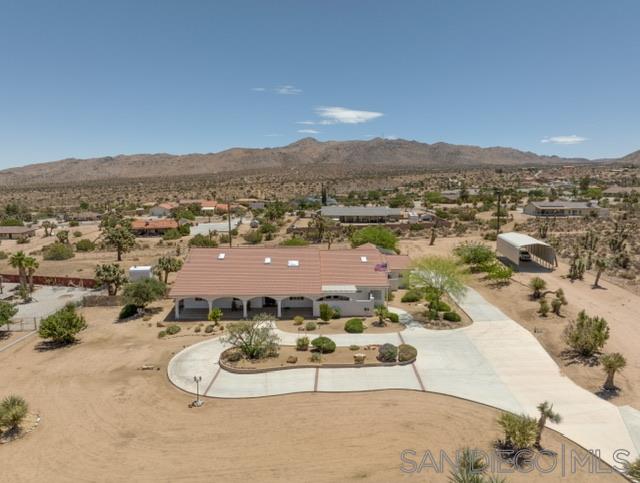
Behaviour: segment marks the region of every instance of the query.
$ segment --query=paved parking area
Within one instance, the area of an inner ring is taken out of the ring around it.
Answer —
[[[532,334],[487,302],[476,292],[470,289],[459,305],[475,322],[471,325],[457,330],[437,331],[425,329],[409,320],[406,313],[400,317],[408,326],[402,333],[402,340],[418,348],[418,357],[414,365],[370,368],[318,369],[291,369],[254,375],[232,374],[220,369],[216,361],[224,348],[219,339],[211,339],[182,350],[169,362],[168,377],[178,388],[195,393],[194,375],[202,375],[207,397],[254,397],[299,392],[321,391],[336,392],[389,389],[427,390],[463,398],[513,412],[537,415],[536,405],[548,399],[564,419],[560,425],[548,424],[570,439],[588,449],[599,449],[602,459],[613,465],[614,450],[626,449],[632,458],[637,458],[640,441],[640,413],[632,408],[619,408],[578,386],[560,372],[559,368]],[[401,343],[398,333],[383,334],[337,334],[330,337],[340,346],[391,343]],[[277,331],[283,344],[292,345],[299,334]]]

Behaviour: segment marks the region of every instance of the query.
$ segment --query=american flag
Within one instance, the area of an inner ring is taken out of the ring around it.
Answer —
[[[375,271],[387,271],[387,267],[388,268],[386,261],[385,263],[379,263],[375,265],[374,270]]]

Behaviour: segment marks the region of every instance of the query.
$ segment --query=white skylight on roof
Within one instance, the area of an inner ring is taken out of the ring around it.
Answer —
[[[224,253],[219,253],[217,257],[220,261],[221,260],[225,259],[226,254],[223,252]]]
[[[298,267],[299,265],[299,260],[288,260],[288,267]]]
[[[368,260],[366,256],[361,256],[360,259],[362,263],[366,263]]]
[[[265,257],[264,259],[264,263],[267,264],[271,264],[271,257]]]

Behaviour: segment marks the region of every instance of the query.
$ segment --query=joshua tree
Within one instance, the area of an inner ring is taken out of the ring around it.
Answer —
[[[535,442],[535,447],[540,448],[542,433],[546,424],[547,420],[549,420],[557,424],[561,422],[562,418],[559,414],[553,411],[553,404],[550,404],[547,400],[537,406],[540,416],[537,422],[537,430]]]
[[[617,389],[614,383],[614,378],[615,374],[626,366],[626,360],[622,354],[618,353],[611,353],[609,354],[604,354],[600,359],[601,364],[607,375],[603,388],[608,391],[613,391]]]
[[[208,316],[208,320],[214,322],[214,324],[218,324],[223,315],[223,311],[219,308],[217,307],[213,307],[209,313]]]
[[[67,244],[68,244],[69,240],[69,232],[66,230],[61,230],[56,233],[56,237],[60,243]]]
[[[557,289],[555,297],[551,302],[551,306],[552,310],[556,315],[561,316],[561,310],[562,306],[568,304],[567,300],[562,289]]]
[[[584,272],[586,268],[585,263],[580,256],[579,252],[576,250],[572,257],[568,276],[570,280],[574,281],[574,280],[578,279],[582,280],[583,278]]]
[[[9,261],[12,267],[18,270],[20,282],[21,287],[26,288],[26,269],[25,264],[27,257],[23,251],[19,251],[12,255]]]
[[[547,287],[545,280],[539,277],[534,277],[529,281],[529,287],[533,290],[532,297],[535,299],[539,299],[542,295],[542,291]]]
[[[55,223],[47,220],[44,220],[41,225],[45,232],[44,237],[48,237],[52,235],[53,228],[54,230],[57,226]]]
[[[596,287],[600,287],[599,283],[602,273],[609,267],[610,263],[609,259],[603,255],[598,255],[595,261],[596,273],[596,277],[593,286]]]
[[[183,264],[182,260],[174,257],[168,256],[163,256],[159,258],[156,266],[156,270],[160,278],[161,276],[165,284],[167,282],[169,273],[173,272],[177,272],[181,269]]]
[[[104,233],[104,239],[106,243],[116,248],[117,254],[117,261],[122,261],[122,254],[130,251],[135,246],[135,237],[128,227],[129,226],[117,225],[112,227],[106,227]]]
[[[538,312],[541,316],[546,317],[551,309],[549,304],[545,298],[541,298],[539,301],[539,307]]]
[[[95,273],[95,279],[98,285],[107,285],[108,295],[113,296],[117,295],[118,289],[127,282],[127,278],[124,269],[114,262],[109,264],[103,264],[96,266]]]

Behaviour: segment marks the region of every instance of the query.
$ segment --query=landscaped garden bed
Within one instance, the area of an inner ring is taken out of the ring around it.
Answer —
[[[309,332],[309,336],[319,335],[340,334],[348,333],[345,329],[346,323],[352,319],[356,318],[362,320],[364,327],[363,333],[369,334],[376,333],[394,333],[399,332],[405,329],[404,324],[388,321],[383,327],[377,324],[378,317],[372,316],[370,317],[343,317],[336,319],[332,319],[326,322],[316,318],[299,320],[293,319],[284,319],[276,320],[276,325],[278,329],[288,332],[299,333]]]

